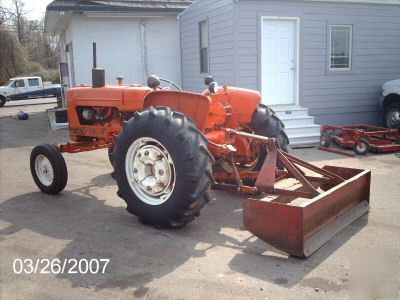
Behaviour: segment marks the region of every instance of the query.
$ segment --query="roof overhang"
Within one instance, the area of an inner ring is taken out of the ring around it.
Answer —
[[[400,0],[291,0],[289,1],[296,2],[321,2],[340,3],[356,3],[371,4],[390,5],[400,5]],[[235,0],[235,2],[245,1],[247,0]],[[264,1],[268,1],[270,0],[266,0]]]
[[[46,13],[44,23],[44,29],[46,34],[53,36],[59,35],[66,27],[68,23],[68,21],[72,13],[71,12],[59,11],[46,11]]]
[[[76,13],[83,14],[89,17],[100,17],[104,18],[109,17],[149,17],[176,16],[185,9],[184,8],[172,7],[136,7],[112,5],[99,5],[94,1],[61,0],[55,0],[49,4],[46,9],[45,22],[45,33],[51,35],[59,35],[66,27],[68,25],[68,21],[72,14]],[[110,3],[114,3],[111,0]]]

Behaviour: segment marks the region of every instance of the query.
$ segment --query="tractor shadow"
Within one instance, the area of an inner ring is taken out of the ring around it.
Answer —
[[[108,197],[93,196],[92,190],[113,187],[115,183],[108,173],[94,178],[88,187],[66,191],[57,196],[50,196],[38,192],[19,195],[0,204],[0,219],[10,223],[8,227],[0,231],[0,238],[27,229],[51,238],[71,241],[55,256],[61,260],[73,258],[78,259],[109,258],[110,262],[104,274],[63,274],[57,275],[60,279],[67,280],[75,287],[83,287],[98,290],[109,288],[132,289],[135,297],[145,296],[149,291],[147,284],[172,272],[192,257],[205,257],[209,248],[224,247],[232,249],[237,253],[228,264],[232,271],[288,288],[303,280],[305,276],[315,268],[362,228],[368,219],[364,217],[344,230],[316,253],[307,259],[296,259],[279,252],[242,229],[241,205],[244,198],[220,192],[212,192],[212,202],[203,209],[201,217],[184,228],[175,230],[161,230],[140,224],[137,218],[127,213],[121,199],[121,206],[111,206],[106,203]],[[200,241],[210,246],[200,250],[195,247]]]
[[[369,216],[365,215],[340,232],[316,252],[307,258],[298,258],[290,256],[271,247],[267,247],[258,253],[253,253],[249,255],[248,251],[244,251],[235,255],[228,266],[234,271],[287,288],[290,288],[299,283],[306,284],[303,279],[311,272],[327,259],[338,249],[346,243],[351,237],[355,235],[363,228],[367,225]],[[347,283],[342,284],[334,284],[340,289],[347,289]],[[252,249],[251,243],[249,243],[246,249]],[[345,274],[343,274],[344,282],[347,281]],[[333,284],[333,282],[328,282],[327,286]],[[329,289],[329,287],[324,288]]]

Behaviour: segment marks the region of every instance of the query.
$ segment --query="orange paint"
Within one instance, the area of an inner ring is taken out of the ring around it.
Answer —
[[[226,86],[220,87],[217,94],[211,94],[207,91],[200,94],[172,91],[159,89],[155,90],[139,85],[120,85],[114,86],[108,86],[101,88],[93,88],[85,86],[69,89],[67,93],[70,134],[71,139],[76,142],[95,140],[101,140],[113,143],[115,137],[121,130],[122,115],[131,118],[135,112],[153,106],[166,106],[185,115],[194,121],[198,129],[204,133],[212,145],[209,149],[214,156],[226,155],[230,150],[223,147],[229,144],[233,145],[237,150],[235,155],[241,158],[251,156],[250,145],[246,138],[240,137],[231,138],[226,132],[225,128],[237,129],[251,122],[252,115],[261,99],[260,92]],[[89,107],[100,113],[105,107],[108,115],[104,117],[107,121],[103,122],[96,120],[87,124],[82,124],[77,110],[83,107]],[[68,152],[77,152],[72,150],[73,146],[69,143]],[[77,151],[83,147],[77,147]]]

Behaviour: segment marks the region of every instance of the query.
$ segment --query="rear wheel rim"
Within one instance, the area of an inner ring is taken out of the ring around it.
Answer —
[[[41,183],[45,186],[51,186],[54,180],[54,171],[51,163],[49,159],[45,156],[41,154],[36,157],[35,162],[35,171],[38,178]]]
[[[320,140],[320,142],[321,146],[326,147],[328,139],[327,138],[325,135],[323,135]]]
[[[365,152],[367,149],[367,145],[364,143],[360,143],[356,145],[357,150],[360,152]]]
[[[166,202],[171,196],[174,190],[176,179],[175,167],[171,156],[164,146],[158,141],[154,139],[146,137],[142,137],[134,141],[129,148],[126,155],[125,166],[127,179],[132,190],[139,199],[145,203],[151,205],[160,205]]]

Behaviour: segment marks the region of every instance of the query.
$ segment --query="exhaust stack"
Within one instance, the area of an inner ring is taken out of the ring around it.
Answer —
[[[100,88],[105,86],[105,70],[103,69],[97,68],[97,53],[96,44],[97,43],[93,42],[93,59],[92,78],[92,87],[95,88]]]

